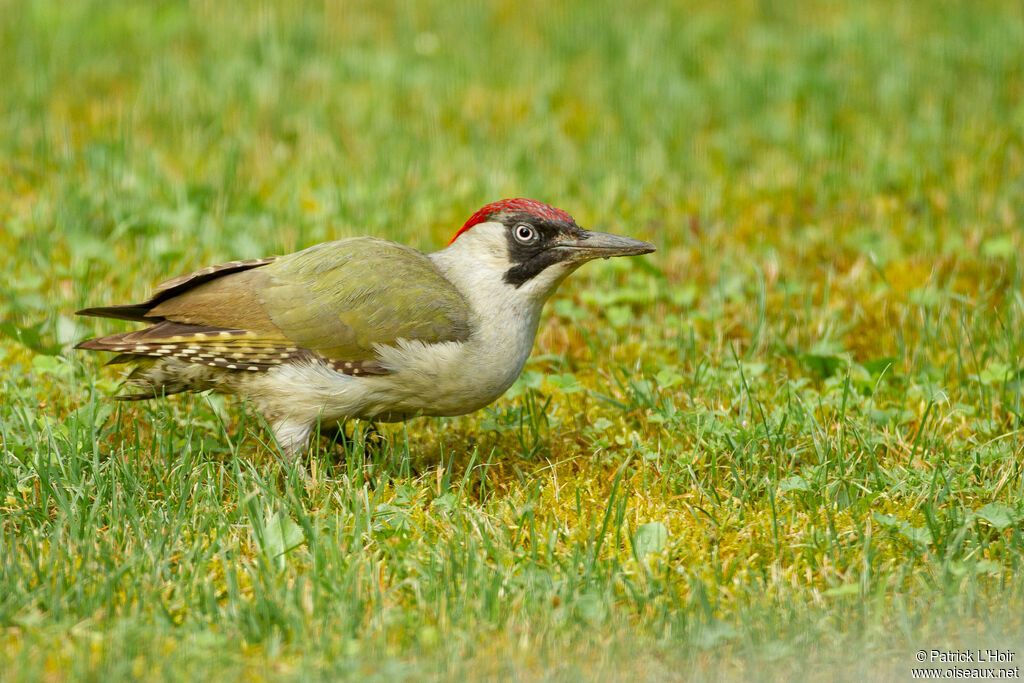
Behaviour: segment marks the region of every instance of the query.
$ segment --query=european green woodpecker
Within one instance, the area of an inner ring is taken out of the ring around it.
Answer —
[[[449,416],[474,412],[499,398],[520,374],[533,346],[543,305],[566,276],[589,259],[651,253],[656,247],[644,241],[581,229],[567,212],[533,200],[520,198],[493,202],[473,214],[443,250],[429,254],[383,239],[359,237],[323,243],[289,255],[224,263],[166,281],[144,303],[84,309],[77,314],[148,323],[145,329],[82,341],[77,348],[118,353],[111,363],[135,363],[128,380],[138,392],[117,398],[134,400],[187,391],[207,391],[243,395],[265,417],[281,447],[292,457],[305,447],[314,429],[350,417],[379,421],[401,421],[420,415]]]

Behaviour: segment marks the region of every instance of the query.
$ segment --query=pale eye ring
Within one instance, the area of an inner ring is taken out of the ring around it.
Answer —
[[[517,224],[514,229],[514,234],[517,241],[526,244],[536,241],[538,237],[536,230],[527,224]]]

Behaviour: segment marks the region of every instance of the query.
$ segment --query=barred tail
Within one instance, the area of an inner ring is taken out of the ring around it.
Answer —
[[[218,368],[188,362],[174,358],[162,358],[122,352],[109,361],[106,365],[133,364],[126,377],[126,385],[137,391],[117,396],[115,400],[128,401],[144,400],[178,393],[201,391],[218,387],[222,378],[229,372]],[[90,350],[110,351],[109,337],[84,341],[75,347]]]

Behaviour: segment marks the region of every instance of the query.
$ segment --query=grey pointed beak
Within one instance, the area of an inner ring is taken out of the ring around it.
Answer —
[[[605,233],[590,231],[583,231],[584,235],[576,239],[568,240],[558,245],[559,249],[570,250],[572,260],[587,260],[595,258],[607,258],[616,256],[639,255],[653,252],[657,249],[653,244],[631,238]]]

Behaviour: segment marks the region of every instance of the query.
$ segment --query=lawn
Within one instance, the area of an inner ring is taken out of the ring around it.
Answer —
[[[0,0],[0,680],[451,678],[908,678],[919,651],[1001,648],[1024,660],[1024,12],[1020,1],[680,2],[160,2]],[[285,253],[325,240],[368,233],[434,251],[482,204],[508,196],[531,196],[570,211],[581,225],[656,242],[655,255],[590,263],[564,283],[547,310],[527,371],[505,397],[474,415],[385,426],[378,437],[351,421],[348,443],[320,442],[307,459],[289,465],[244,402],[207,395],[118,404],[119,371],[72,347],[78,340],[131,325],[72,316],[78,308],[139,300],[160,280],[217,262]]]

